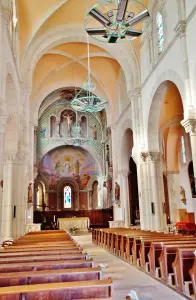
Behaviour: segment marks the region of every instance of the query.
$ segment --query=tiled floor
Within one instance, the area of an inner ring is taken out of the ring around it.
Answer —
[[[114,284],[114,291],[113,300],[124,300],[127,295],[131,289],[135,290],[138,296],[139,300],[181,300],[186,298],[181,296],[165,286],[139,270],[104,250],[92,244],[91,234],[87,234],[89,235],[75,236],[74,235],[74,239],[85,249],[89,249],[90,257],[92,257],[95,263],[95,266],[97,266],[101,263],[107,264],[108,266],[104,271],[104,278],[112,277]]]

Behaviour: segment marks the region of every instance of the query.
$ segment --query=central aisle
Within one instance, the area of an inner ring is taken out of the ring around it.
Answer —
[[[72,236],[85,250],[89,249],[89,254],[90,258],[92,257],[95,263],[95,266],[97,266],[101,263],[109,265],[104,271],[104,278],[112,277],[114,283],[114,287],[113,300],[124,300],[129,291],[132,289],[136,291],[139,298],[139,300],[178,300],[187,299],[184,297],[179,295],[175,292],[170,289],[139,270],[104,250],[92,244],[92,237],[91,234],[89,234],[78,236]]]

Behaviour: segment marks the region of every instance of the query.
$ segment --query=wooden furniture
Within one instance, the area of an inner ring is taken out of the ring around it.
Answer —
[[[57,224],[59,225],[57,225],[60,230],[65,230],[69,231],[71,230],[69,229],[74,227],[79,229],[80,230],[84,231],[88,231],[89,226],[89,222],[90,222],[88,217],[84,217],[76,218],[78,217],[75,217],[71,218],[59,218]]]
[[[100,267],[95,268],[67,269],[53,270],[33,271],[23,272],[19,272],[3,274],[0,274],[0,287],[24,285],[35,284],[47,283],[64,282],[80,281],[93,280],[100,280],[102,277],[102,271]]]
[[[143,231],[139,229],[113,228],[107,229],[103,228],[93,230],[93,242],[128,262],[133,264],[145,272],[150,274],[158,279],[163,281],[172,286],[185,295],[192,298],[194,292],[196,300],[196,261],[194,251],[196,248],[196,236],[158,232]]]

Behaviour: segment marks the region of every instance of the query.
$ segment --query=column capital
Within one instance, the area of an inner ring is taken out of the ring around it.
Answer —
[[[177,25],[174,30],[177,35],[181,37],[185,35],[186,33],[186,25],[187,27],[186,21],[181,21],[183,20],[179,21]]]
[[[140,154],[140,158],[142,162],[154,162],[158,160],[160,156],[160,152],[143,152]]]
[[[131,100],[132,101],[133,101],[139,97],[141,96],[141,88],[139,87],[132,90],[129,90],[128,93],[128,95]]]
[[[158,160],[160,156],[160,152],[148,152],[147,157],[149,162],[154,162]]]
[[[191,135],[196,135],[196,119],[189,119],[181,121],[181,125],[185,128],[186,133],[189,133]]]

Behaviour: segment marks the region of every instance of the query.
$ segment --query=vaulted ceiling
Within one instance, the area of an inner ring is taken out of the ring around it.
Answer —
[[[84,30],[84,23],[86,12],[99,1],[95,0],[35,0],[31,1],[25,0],[17,0],[17,7],[19,27],[20,45],[20,51],[21,59],[27,53],[29,48],[33,42],[41,37],[46,33],[51,31],[63,25],[67,25],[71,28],[77,26]],[[33,84],[32,101],[35,101],[36,98],[51,86],[59,88],[63,86],[81,86],[87,77],[88,64],[87,61],[87,44],[75,41],[67,43],[62,42],[53,48],[45,51],[36,65],[33,76]],[[101,47],[90,44],[90,58],[92,80],[96,83],[99,94],[111,101],[115,103],[117,95],[116,88],[121,67],[117,61],[106,51]],[[139,52],[140,38],[133,43],[139,58]],[[66,30],[64,35],[69,37],[69,30]],[[147,5],[148,0],[143,0],[144,5]],[[126,42],[123,46],[129,47]]]

